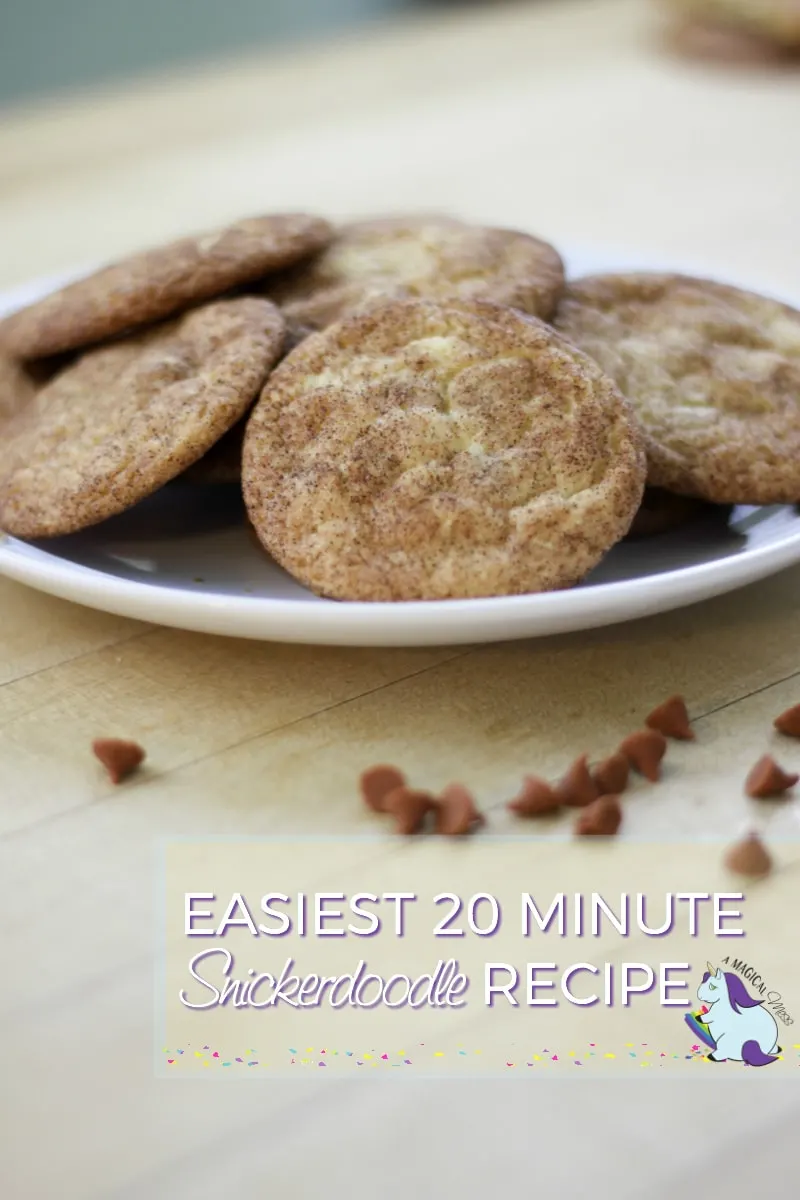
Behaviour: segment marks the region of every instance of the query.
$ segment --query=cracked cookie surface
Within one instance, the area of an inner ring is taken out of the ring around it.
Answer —
[[[38,392],[19,421],[7,446],[9,467],[0,481],[0,528],[22,537],[47,537],[73,532],[122,512],[162,486],[203,455],[246,412],[280,354],[286,329],[280,311],[264,299],[245,297],[208,304],[164,325],[87,353]]]
[[[179,240],[132,256],[62,288],[0,322],[0,345],[16,357],[35,358],[99,342],[180,312],[196,304],[285,267],[322,248],[329,241],[333,230],[327,221],[303,214],[276,214],[242,220],[227,227]]]
[[[645,464],[640,432],[632,412],[611,380],[549,327],[516,311],[478,302],[441,304],[418,301],[385,301],[309,337],[272,374],[248,421],[243,451],[243,487],[249,517],[265,547],[283,567],[317,593],[339,599],[382,601],[479,597],[550,590],[575,585],[627,531],[643,495]]]
[[[776,301],[713,282],[674,275],[632,274],[597,276],[570,284],[556,316],[556,327],[609,373],[634,407],[646,433],[649,485],[720,504],[792,503],[800,499],[800,313]]]
[[[564,284],[564,269],[560,256],[551,245],[525,233],[473,225],[452,218],[413,216],[355,222],[341,228],[327,249],[265,290],[280,305],[290,320],[299,320],[318,330],[369,302],[385,298],[464,299],[475,298],[512,306],[543,319],[551,318]]]

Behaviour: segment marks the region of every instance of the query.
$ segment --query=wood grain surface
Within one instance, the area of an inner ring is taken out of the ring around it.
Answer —
[[[585,634],[483,648],[365,651],[253,644],[160,629],[78,608],[0,579],[0,891],[3,925],[0,1191],[11,1200],[217,1197],[236,1187],[248,1196],[476,1195],[514,1188],[520,1194],[562,1196],[665,1197],[683,1189],[709,1194],[790,1196],[800,1082],[765,1086],[751,1105],[742,1079],[707,1080],[703,1085],[458,1083],[290,1083],[231,1086],[163,1083],[152,1075],[154,844],[167,834],[373,832],[375,822],[358,804],[353,781],[370,760],[398,761],[425,785],[466,778],[493,816],[483,838],[510,831],[503,807],[526,769],[556,776],[579,749],[600,757],[672,690],[685,693],[699,743],[673,750],[662,787],[630,798],[625,837],[732,837],[753,814],[741,791],[746,769],[772,744],[771,718],[800,697],[800,568],[738,593],[670,615]],[[799,295],[800,76],[708,68],[672,59],[661,49],[657,13],[643,0],[483,5],[319,48],[222,64],[214,70],[9,114],[0,126],[0,287],[73,267],[250,211],[298,205],[336,215],[423,207],[526,228],[560,242],[639,252]],[[111,788],[89,752],[100,735],[135,737],[148,749],[148,769],[124,788]],[[785,807],[757,814],[770,838],[798,838],[797,808]],[[775,911],[775,925],[791,945],[796,914]],[[552,825],[553,855],[582,853]]]

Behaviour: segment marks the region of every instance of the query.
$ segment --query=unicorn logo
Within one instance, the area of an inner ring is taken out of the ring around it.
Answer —
[[[778,1045],[778,1028],[774,1017],[762,1006],[762,1002],[750,996],[744,984],[738,975],[715,968],[709,963],[696,996],[704,1006],[699,1012],[685,1015],[685,1020],[690,1029],[711,1049],[706,1058],[715,1062],[736,1061],[757,1067],[765,1066],[775,1061],[781,1049]]]

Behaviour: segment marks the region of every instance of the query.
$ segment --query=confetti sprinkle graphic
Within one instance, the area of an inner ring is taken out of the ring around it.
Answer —
[[[337,1056],[343,1062],[350,1058],[357,1067],[401,1069],[407,1066],[450,1071],[454,1062],[468,1069],[469,1055],[483,1055],[482,1049],[469,1050],[459,1046],[455,1051],[433,1050],[421,1043],[413,1060],[402,1050],[374,1046],[359,1055],[350,1049],[308,1047],[301,1057],[296,1048],[286,1047],[284,1059],[277,1055],[269,1061],[257,1056],[256,1048],[250,1048],[245,1055],[227,1057],[209,1045],[195,1051],[188,1047],[161,1047],[167,1066],[190,1068],[194,1065],[206,1070],[216,1065],[234,1070],[237,1066],[275,1071],[285,1066],[319,1069],[334,1066]],[[708,1065],[705,1047],[696,1043],[691,1045],[688,1053],[678,1053],[671,1049],[652,1049],[642,1042],[638,1051],[631,1042],[609,1049],[590,1041],[582,1048],[560,1051],[554,1047],[524,1052],[517,1056],[497,1056],[494,1063],[484,1054],[484,1066],[510,1070],[523,1065],[529,1068],[558,1070],[563,1064],[584,1068],[589,1060],[594,1059],[594,1070],[609,1072],[619,1069],[620,1064],[646,1068],[670,1069],[675,1062]],[[800,1069],[800,1043],[795,1043],[790,1050],[778,1055],[778,1061]],[[731,1069],[743,1068],[743,1064],[731,1062]]]

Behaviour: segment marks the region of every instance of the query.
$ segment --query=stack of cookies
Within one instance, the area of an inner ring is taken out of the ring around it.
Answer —
[[[708,505],[784,503],[800,501],[800,314],[777,302],[702,280],[662,275],[615,275],[567,282],[559,252],[538,237],[437,216],[392,217],[335,227],[313,215],[263,216],[139,255],[72,284],[0,322],[0,527],[18,537],[39,539],[72,533],[120,513],[171,482],[240,485],[249,520],[266,552],[310,590],[333,599],[371,601],[458,599],[539,592],[575,586],[625,536],[658,532]]]

